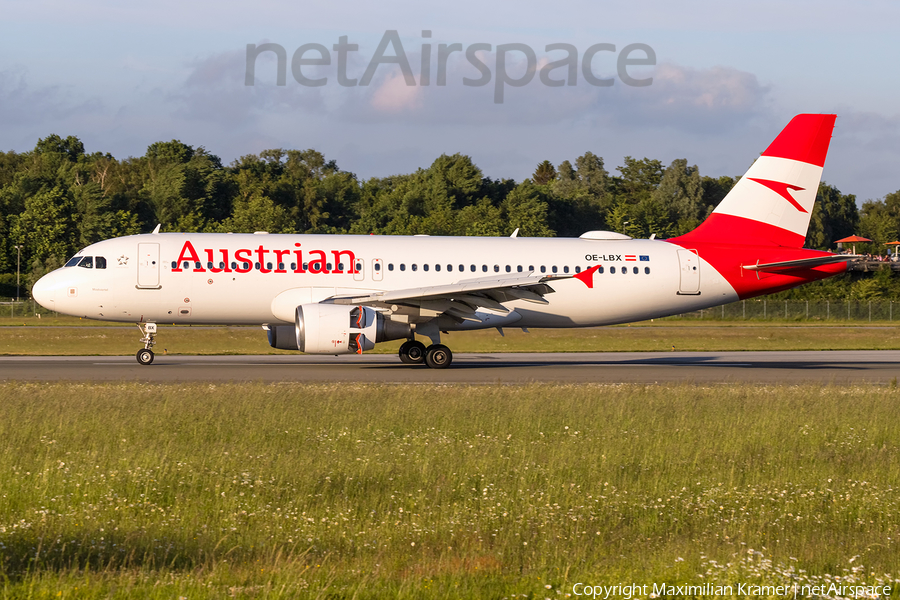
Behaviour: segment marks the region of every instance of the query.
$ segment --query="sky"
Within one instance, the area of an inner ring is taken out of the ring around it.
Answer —
[[[278,0],[237,3],[162,0],[152,3],[104,0],[0,0],[0,150],[28,151],[46,135],[78,136],[89,152],[108,152],[120,159],[144,154],[152,142],[175,139],[218,155],[225,163],[270,148],[315,149],[364,180],[427,168],[440,154],[467,153],[488,177],[524,180],[543,160],[572,162],[587,150],[602,157],[612,174],[626,156],[670,161],[684,157],[704,175],[741,175],[793,115],[809,111],[839,115],[822,179],[864,202],[900,190],[900,80],[898,76],[900,3],[885,1],[846,3],[833,0],[747,3],[697,1],[612,3],[603,1],[486,3],[462,0],[446,3],[392,1],[316,3]],[[438,85],[439,46],[462,48],[443,57],[445,85]],[[247,48],[283,48],[284,80],[280,82],[277,52]],[[248,82],[248,53],[254,70]],[[338,51],[343,42],[357,48]]]

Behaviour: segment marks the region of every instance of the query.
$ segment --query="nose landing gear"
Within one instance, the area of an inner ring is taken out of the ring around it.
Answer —
[[[140,342],[144,343],[144,348],[140,350],[136,353],[136,358],[139,364],[144,365],[148,365],[152,363],[155,355],[151,349],[156,343],[155,339],[157,331],[157,325],[154,323],[144,323],[146,324],[137,323],[138,326],[141,331],[142,335]]]

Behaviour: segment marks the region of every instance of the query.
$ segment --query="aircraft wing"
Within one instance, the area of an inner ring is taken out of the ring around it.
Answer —
[[[502,303],[517,300],[522,300],[542,304],[549,304],[544,296],[555,291],[547,284],[551,281],[570,277],[550,277],[530,274],[486,277],[459,281],[451,284],[380,292],[357,296],[344,296],[332,298],[325,302],[346,305],[364,305],[395,310],[414,309],[422,317],[431,318],[444,314],[463,320],[480,320],[474,315],[477,309],[486,308],[503,313],[510,312]]]
[[[802,270],[824,265],[842,262],[849,262],[860,257],[857,255],[829,255],[825,256],[761,264],[749,265],[744,265],[742,269],[754,271],[773,272],[783,273],[798,270]]]

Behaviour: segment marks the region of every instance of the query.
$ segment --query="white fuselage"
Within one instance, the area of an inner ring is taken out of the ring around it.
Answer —
[[[519,327],[578,327],[622,323],[681,313],[739,299],[732,286],[711,266],[689,250],[661,240],[525,238],[466,238],[411,236],[291,235],[259,234],[196,234],[178,233],[129,236],[95,243],[79,252],[79,257],[94,257],[91,267],[67,266],[47,275],[34,290],[42,305],[62,313],[105,321],[210,324],[291,324],[296,306],[339,296],[451,284],[490,276],[541,275],[561,277],[548,282],[555,292],[546,295],[547,305],[521,300],[504,303],[510,314],[480,310],[481,320],[448,325],[446,329],[473,329],[508,325]],[[598,265],[603,267],[592,274],[592,286],[572,275]]]

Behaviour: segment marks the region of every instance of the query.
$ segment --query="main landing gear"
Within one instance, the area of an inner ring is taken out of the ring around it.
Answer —
[[[409,364],[420,364],[425,363],[428,367],[436,369],[441,369],[449,367],[452,362],[452,352],[447,346],[440,344],[434,344],[427,347],[423,344],[415,340],[408,340],[402,344],[399,350],[399,356],[402,363]]]
[[[136,353],[136,358],[139,364],[144,365],[148,365],[152,363],[155,355],[151,349],[156,343],[155,339],[157,331],[157,325],[154,323],[148,323],[144,324],[138,323],[138,326],[141,331],[142,335],[140,342],[144,343],[144,348],[140,350]]]

